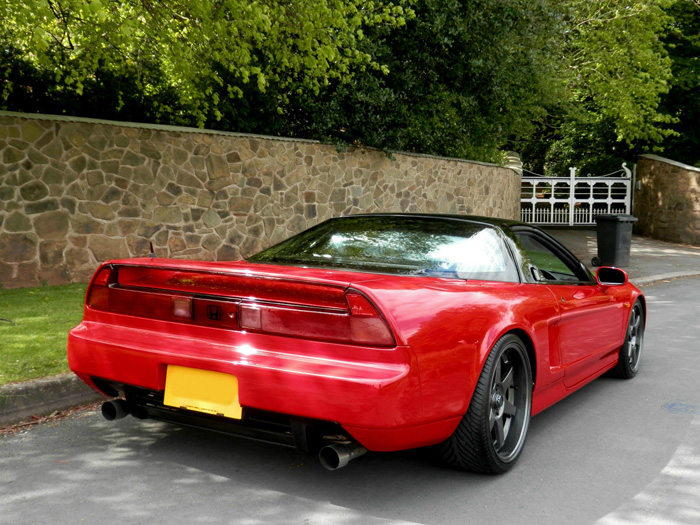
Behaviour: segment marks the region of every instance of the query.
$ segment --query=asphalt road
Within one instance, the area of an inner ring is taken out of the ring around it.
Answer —
[[[69,418],[0,438],[0,524],[124,523],[357,524],[418,522],[426,524],[475,523],[561,524],[700,523],[700,327],[698,320],[700,280],[688,279],[645,288],[650,308],[642,370],[632,381],[601,378],[533,419],[524,453],[515,469],[501,477],[480,476],[447,470],[436,465],[426,451],[365,455],[337,472],[324,471],[317,461],[296,451],[162,423],[129,418],[109,423],[93,410],[82,411]]]

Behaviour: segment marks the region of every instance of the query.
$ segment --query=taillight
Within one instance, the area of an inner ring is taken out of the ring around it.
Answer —
[[[351,290],[341,296],[342,302],[333,297],[333,308],[307,304],[316,301],[309,290],[304,288],[302,283],[296,284],[300,291],[297,295],[303,298],[304,302],[299,304],[264,302],[253,299],[214,297],[201,294],[141,287],[122,283],[121,270],[109,265],[98,271],[89,288],[86,300],[87,306],[92,309],[139,317],[199,325],[232,330],[242,330],[310,339],[380,347],[390,347],[395,345],[394,337],[388,325],[368,298],[359,292]],[[321,299],[326,303],[335,289],[326,290],[319,285],[311,284],[323,292]],[[286,283],[285,293],[289,293],[290,285]]]
[[[304,338],[384,347],[395,346],[395,341],[387,324],[367,298],[358,292],[350,292],[345,295],[349,310],[335,312],[253,303],[241,303],[239,307],[239,321],[241,329]]]
[[[116,283],[116,270],[111,266],[105,266],[100,270],[91,283],[86,299],[86,304],[91,307],[96,309],[105,310],[109,309],[109,285]]]
[[[350,338],[352,342],[371,345],[375,344],[381,346],[394,346],[394,339],[388,326],[385,321],[379,314],[375,308],[365,296],[358,293],[351,292],[346,295],[351,314],[350,321]]]
[[[118,286],[118,276],[117,269],[111,266],[105,266],[98,273],[93,280],[88,291],[86,301],[87,306],[93,309],[147,318],[185,322],[190,322],[194,321],[195,299],[189,295],[179,295]],[[206,300],[200,304],[198,310],[206,309]]]
[[[241,329],[305,338],[338,341],[350,341],[350,332],[348,320],[350,316],[346,313],[338,313],[322,312],[291,307],[283,307],[250,303],[239,305]]]

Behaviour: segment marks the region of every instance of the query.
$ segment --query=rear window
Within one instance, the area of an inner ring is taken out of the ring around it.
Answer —
[[[372,272],[517,282],[517,271],[500,235],[494,227],[465,221],[436,218],[370,216],[331,219],[262,252],[248,259],[250,262],[287,264],[326,268],[339,268]]]

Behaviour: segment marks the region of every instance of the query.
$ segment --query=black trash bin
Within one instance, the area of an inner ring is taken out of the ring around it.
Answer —
[[[608,266],[623,267],[629,265],[633,222],[638,220],[635,216],[623,214],[619,215],[615,214],[602,214],[595,217],[596,223],[597,237],[598,257],[593,258],[592,263],[595,266]]]

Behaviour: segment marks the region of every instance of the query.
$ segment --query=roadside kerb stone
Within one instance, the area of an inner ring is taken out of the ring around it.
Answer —
[[[81,405],[99,401],[105,397],[86,385],[76,376],[71,373],[61,374],[61,375],[24,382],[5,385],[0,388],[0,428],[13,425],[28,420],[33,416],[39,417],[48,415],[56,411],[61,411]]]
[[[670,273],[653,275],[639,278],[633,280],[633,284],[641,288],[669,280],[678,279],[700,277],[700,272],[689,272],[681,271],[679,272],[672,272]]]

